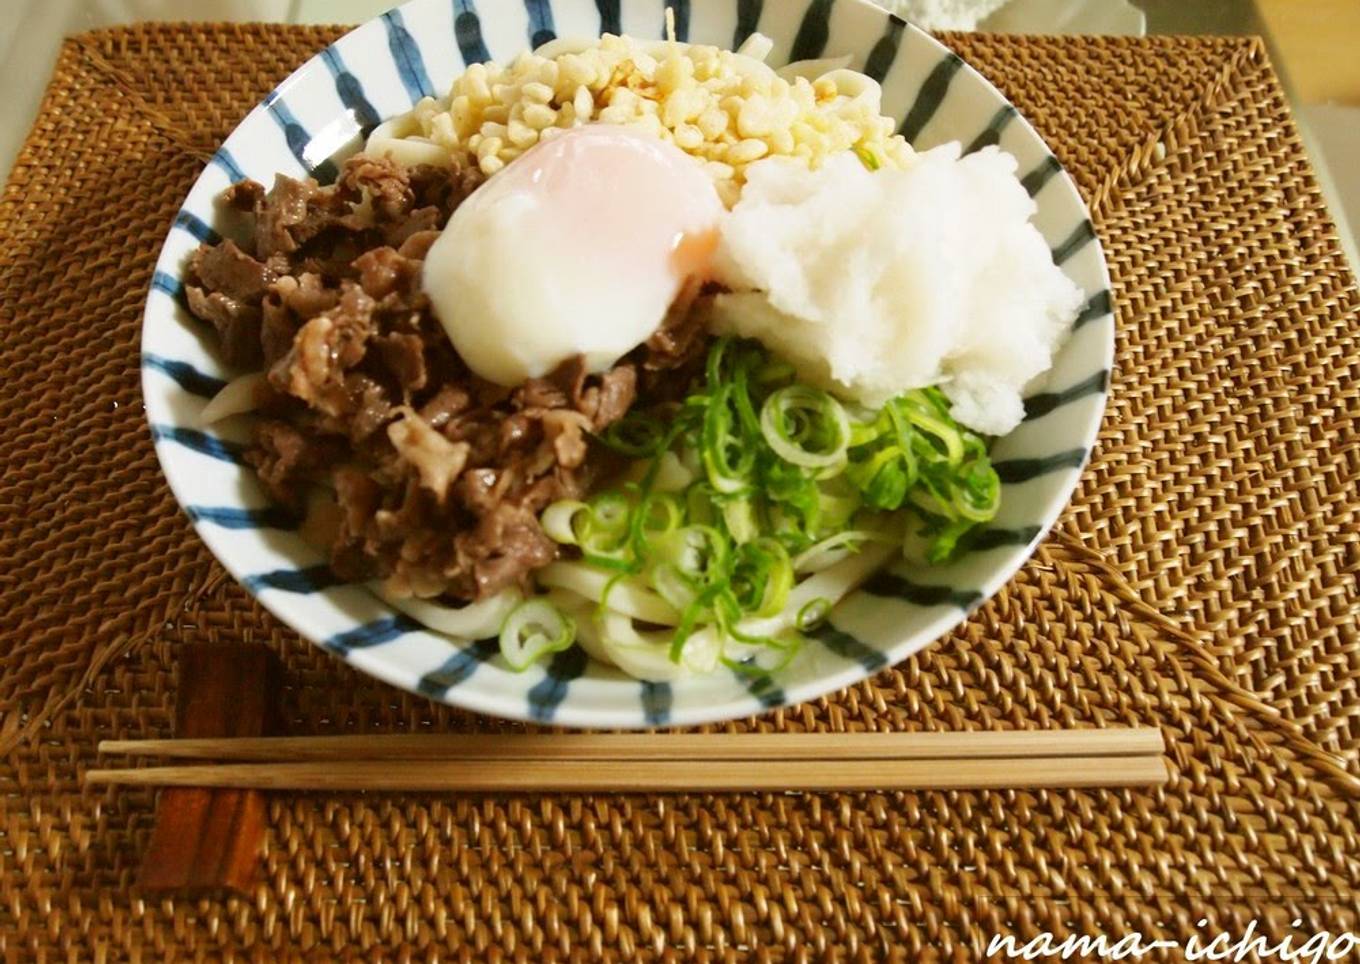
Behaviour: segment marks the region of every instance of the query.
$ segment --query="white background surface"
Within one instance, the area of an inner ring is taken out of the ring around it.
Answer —
[[[302,23],[359,23],[396,4],[393,0],[95,0],[0,0],[0,174],[6,176],[35,116],[62,39],[68,35],[103,26],[140,20],[257,20]],[[1295,112],[1353,266],[1360,263],[1355,229],[1360,228],[1360,108],[1328,104],[1295,106]],[[998,29],[1038,32],[1138,32],[1144,18],[1124,0],[1014,0],[991,21]],[[486,0],[490,2],[514,2],[518,0]]]

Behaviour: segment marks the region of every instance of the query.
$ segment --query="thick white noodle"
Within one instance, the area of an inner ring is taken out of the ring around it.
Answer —
[[[758,33],[752,33],[738,48],[735,52],[740,55],[762,62],[767,58],[773,48],[773,42],[768,36]]]
[[[611,611],[600,614],[596,605],[582,596],[562,590],[554,590],[550,597],[552,601],[570,615],[576,621],[578,641],[592,658],[617,667],[635,678],[658,682],[669,682],[709,672],[716,668],[720,654],[716,646],[685,646],[681,663],[672,662],[669,657],[671,630],[639,631],[630,617]]]
[[[545,566],[536,573],[537,581],[544,586],[569,590],[596,603],[602,600],[608,587],[608,607],[614,611],[654,624],[670,626],[678,625],[680,618],[679,612],[659,595],[624,577],[609,587],[614,575],[594,568],[584,563],[558,561]]]
[[[412,111],[383,122],[371,132],[365,146],[365,152],[374,155],[388,157],[404,166],[416,166],[422,164],[449,167],[453,164],[452,156],[447,149],[425,138]]]
[[[421,599],[398,597],[386,591],[379,582],[369,585],[373,592],[394,608],[434,631],[466,639],[483,639],[499,634],[506,617],[524,598],[518,590],[508,590],[462,607],[451,607]]]
[[[605,663],[613,665],[634,678],[657,682],[668,682],[694,675],[694,671],[684,665],[672,662],[668,657],[669,633],[665,633],[666,641],[643,642],[639,645],[627,643],[616,636],[621,624],[626,624],[631,632],[636,635],[629,618],[610,613],[602,621],[588,610],[576,616],[577,636],[588,653]]]
[[[882,89],[878,82],[860,72],[844,68],[839,68],[827,72],[817,79],[824,79],[834,83],[838,94],[848,98],[851,102],[864,105],[876,115],[881,113]]]
[[[567,609],[559,600],[558,605],[574,619],[576,627],[576,641],[590,658],[608,666],[616,666],[603,642],[601,632],[594,622],[593,616],[587,611],[578,611]]]
[[[845,530],[815,544],[792,558],[791,563],[797,574],[815,573],[825,570],[860,551],[859,543],[868,541],[891,542],[896,538],[876,531],[864,529],[865,530]]]
[[[541,45],[532,52],[537,56],[546,59],[552,59],[567,54],[579,54],[600,44],[598,38],[579,37],[558,37]]]
[[[797,78],[802,77],[812,82],[831,71],[847,68],[853,59],[851,55],[842,56],[813,59],[808,59],[792,62],[776,70],[777,75],[791,82]]]
[[[616,594],[622,587],[622,581],[610,595],[610,606],[602,614],[598,610],[599,593],[563,589],[560,578],[551,594],[552,601],[577,620],[577,638],[591,657],[614,666],[636,678],[654,681],[671,681],[715,670],[722,655],[740,659],[743,654],[763,655],[764,649],[724,639],[715,626],[698,630],[686,640],[679,665],[668,659],[672,630],[640,631],[632,624],[635,617],[616,604]],[[895,543],[871,543],[856,554],[805,579],[791,590],[784,610],[774,617],[744,620],[736,627],[743,635],[778,638],[796,629],[800,614],[809,603],[824,599],[830,609],[890,559],[899,546]],[[549,568],[560,566],[580,564],[553,563]],[[582,586],[587,580],[573,580]],[[605,575],[599,585],[609,580]]]
[[[805,606],[818,599],[825,599],[830,606],[834,606],[887,561],[900,548],[895,544],[887,545],[878,544],[865,547],[861,552],[811,576],[799,583],[791,590],[783,611],[773,617],[745,619],[737,624],[736,630],[743,635],[757,637],[779,637],[796,628],[799,615]],[[710,626],[698,631],[686,641],[686,645],[711,646],[717,641],[718,629]]]
[[[772,80],[776,75],[775,70],[762,61],[774,44],[769,39],[759,34],[754,34],[742,48],[735,52],[731,64],[734,70],[746,76],[760,76]],[[675,42],[664,40],[639,42],[638,46],[644,55],[659,61],[665,58],[672,52],[677,50],[683,54],[691,45],[684,42]],[[766,45],[762,48],[758,43],[753,49],[761,51],[757,56],[747,52],[746,47],[758,38]],[[638,68],[645,71],[646,64],[635,59]]]
[[[210,399],[199,414],[198,421],[199,426],[206,426],[231,416],[251,411],[256,408],[256,389],[265,382],[266,376],[262,371],[236,377],[230,381]]]

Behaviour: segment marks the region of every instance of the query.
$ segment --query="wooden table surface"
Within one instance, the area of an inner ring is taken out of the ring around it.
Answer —
[[[1360,0],[1255,0],[1258,13],[1264,23],[1291,85],[1296,103],[1307,104],[1335,103],[1360,107],[1360,5]]]

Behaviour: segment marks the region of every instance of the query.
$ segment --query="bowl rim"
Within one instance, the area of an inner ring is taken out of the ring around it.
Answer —
[[[1023,567],[1062,515],[1086,469],[1108,405],[1108,391],[1102,391],[1098,407],[1083,426],[1080,442],[1084,456],[1043,501],[1041,518],[1031,539],[993,564],[977,589],[977,604],[966,608],[946,608],[917,630],[908,632],[882,652],[884,663],[873,669],[852,660],[840,668],[782,689],[783,701],[771,706],[746,695],[709,704],[672,706],[663,725],[669,727],[721,722],[761,715],[822,697],[863,680],[918,653],[967,620],[973,609],[987,602]],[[240,565],[226,532],[187,512],[194,503],[184,473],[172,465],[161,445],[153,445],[161,472],[197,534],[219,563],[259,604],[309,643],[363,672],[397,688],[437,702],[511,720],[539,723],[523,701],[489,687],[463,684],[434,695],[419,690],[420,673],[398,661],[380,658],[381,647],[338,652],[326,645],[288,594],[255,592],[246,582],[249,572]],[[658,724],[639,718],[638,709],[623,707],[584,707],[565,700],[556,707],[550,723],[564,727],[645,729]],[[840,0],[904,24],[904,29],[941,56],[958,58],[958,71],[1000,104],[1015,108],[1008,98],[967,61],[929,33],[865,0]],[[276,99],[319,68],[325,54],[366,29],[384,14],[359,24],[308,58],[243,117],[223,141],[223,147]],[[155,328],[163,322],[156,318],[154,280],[144,310],[139,349],[142,359],[140,380],[147,423],[155,442],[160,408],[156,392],[148,388],[152,370],[145,361]],[[1099,267],[1099,284],[1111,301],[1100,317],[1115,315],[1108,263],[1099,234],[1091,232]],[[1090,210],[1067,170],[1059,162],[1053,178],[1091,223]],[[1107,387],[1114,373],[1114,324],[1100,346]],[[1047,143],[1017,108],[1012,118],[1056,160]],[[399,12],[433,2],[429,0],[408,0],[394,9]],[[473,644],[437,634],[462,650]],[[157,258],[158,265],[175,231],[172,226]],[[190,191],[197,188],[207,170],[205,166]]]

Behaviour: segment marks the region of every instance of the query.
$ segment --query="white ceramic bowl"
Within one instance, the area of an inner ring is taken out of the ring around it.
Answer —
[[[641,683],[589,660],[576,648],[522,674],[503,666],[494,640],[458,641],[422,629],[359,586],[338,584],[323,560],[297,536],[286,513],[271,505],[239,456],[250,427],[242,417],[206,432],[198,428],[198,411],[230,372],[217,357],[212,336],[182,306],[182,275],[190,252],[224,226],[216,199],[229,184],[246,176],[270,184],[275,173],[333,175],[335,158],[358,149],[365,128],[408,109],[422,94],[442,94],[467,62],[490,58],[505,60],[552,37],[618,32],[661,38],[665,8],[659,0],[482,0],[415,0],[352,31],[298,69],[245,118],[206,167],[169,231],[149,294],[143,329],[143,392],[159,459],[176,497],[220,562],[273,613],[304,636],[366,673],[430,698],[505,717],[598,728],[685,724],[739,717],[818,697],[911,655],[954,626],[1014,574],[1064,507],[1086,459],[1103,411],[1114,340],[1107,270],[1085,207],[1069,178],[1032,128],[991,85],[931,37],[861,0],[671,0],[679,38],[732,48],[754,30],[773,38],[772,65],[820,55],[852,54],[854,66],[882,80],[884,107],[918,149],[957,139],[970,149],[994,142],[1017,157],[1026,187],[1038,202],[1036,221],[1063,269],[1090,297],[1071,338],[1057,358],[1045,391],[1029,399],[1027,420],[993,449],[1004,483],[1001,513],[972,551],[950,566],[913,571],[903,566],[885,571],[841,604],[813,643],[773,679],[754,682],[725,672],[674,684]]]

